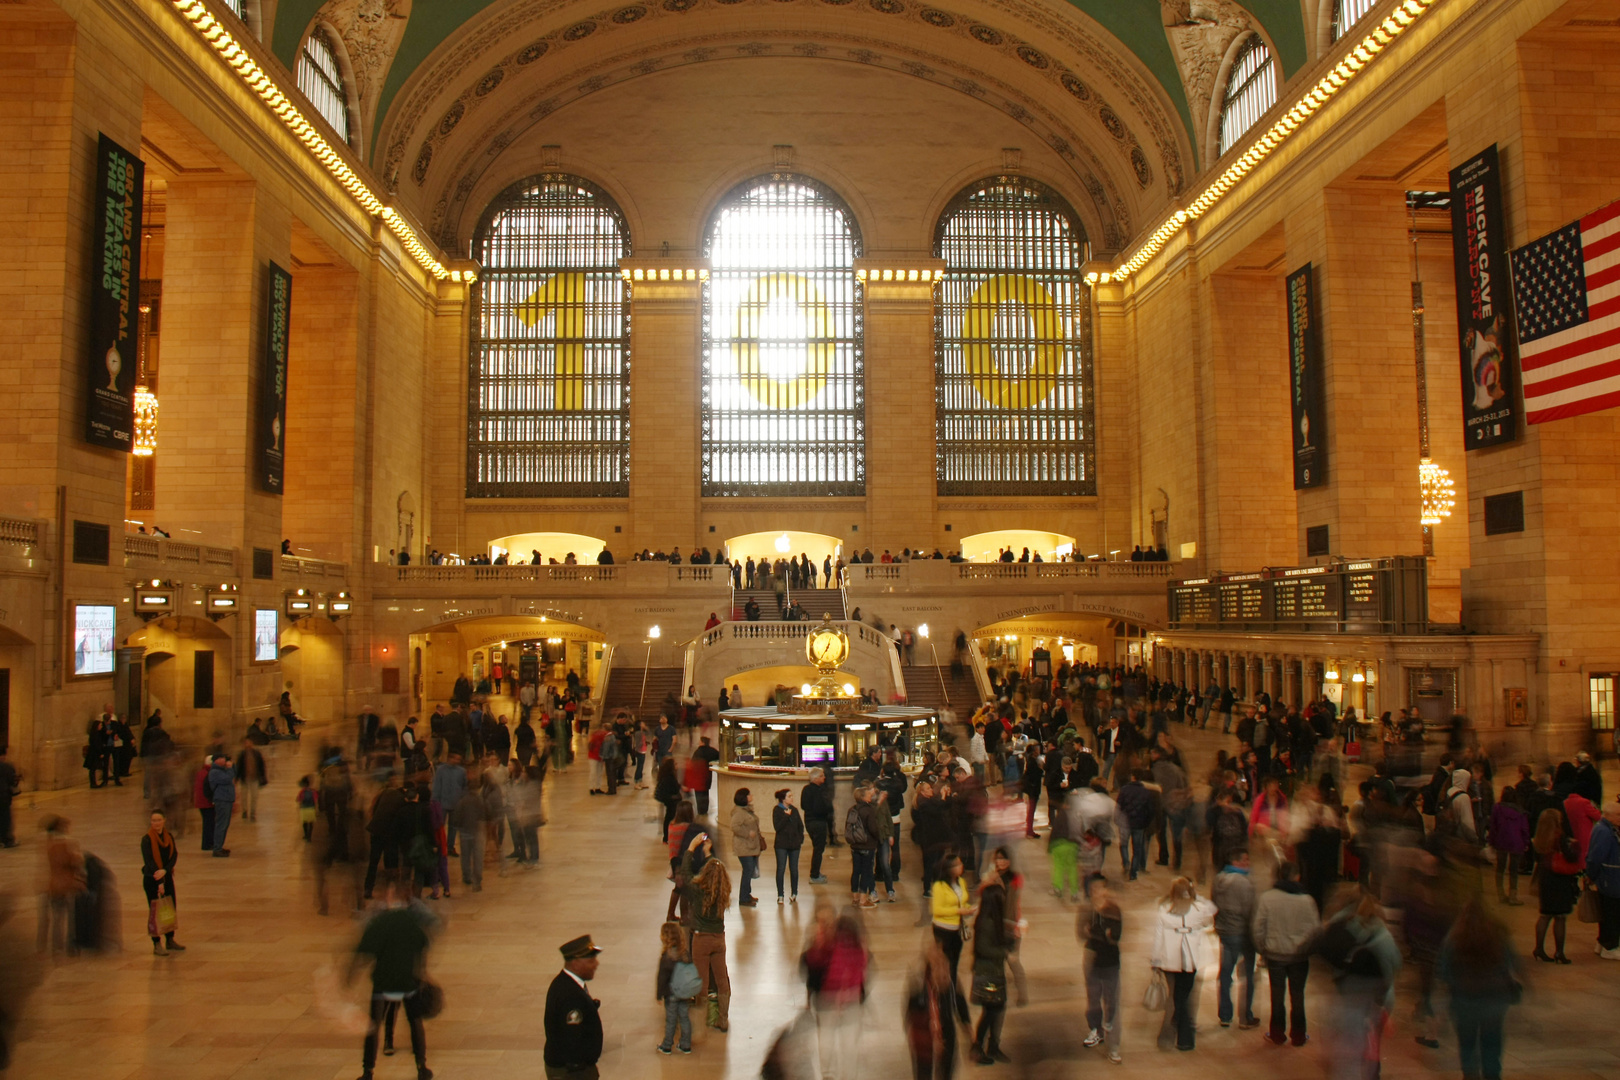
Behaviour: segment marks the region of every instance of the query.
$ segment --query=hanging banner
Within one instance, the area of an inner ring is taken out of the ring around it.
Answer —
[[[1497,148],[1494,144],[1449,173],[1462,392],[1462,411],[1465,449],[1470,450],[1512,442],[1517,436],[1517,375],[1507,323],[1509,284]]]
[[[1288,314],[1293,443],[1294,489],[1298,490],[1323,485],[1327,477],[1326,422],[1323,401],[1323,372],[1311,264],[1307,263],[1286,278]]]
[[[291,275],[272,261],[269,268],[265,350],[259,397],[259,442],[258,465],[260,484],[263,490],[280,495],[284,490],[284,476],[287,380],[287,347],[290,323]]]
[[[137,157],[103,134],[98,143],[95,201],[92,212],[93,255],[90,267],[89,352],[87,367],[85,440],[93,445],[129,453],[133,444],[135,383],[137,375],[136,332],[139,298],[139,281],[144,165]]]

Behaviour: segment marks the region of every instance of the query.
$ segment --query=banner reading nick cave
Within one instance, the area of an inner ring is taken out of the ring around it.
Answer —
[[[94,446],[129,452],[133,445],[135,383],[137,375],[137,336],[144,166],[139,158],[103,134],[98,141],[95,200],[92,212],[93,252],[89,275],[89,348],[87,363],[85,440]]]
[[[1449,173],[1460,358],[1465,449],[1470,450],[1512,442],[1517,436],[1517,377],[1507,319],[1509,284],[1497,148],[1494,144]]]

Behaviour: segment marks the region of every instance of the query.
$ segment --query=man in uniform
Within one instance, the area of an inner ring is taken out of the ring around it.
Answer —
[[[594,946],[589,934],[567,941],[560,949],[564,962],[563,970],[556,975],[548,990],[544,1014],[545,1043],[544,1060],[547,1080],[598,1080],[597,1064],[603,1048],[603,1031],[599,1012],[600,1002],[588,994],[586,983],[593,979],[599,965],[600,949]]]

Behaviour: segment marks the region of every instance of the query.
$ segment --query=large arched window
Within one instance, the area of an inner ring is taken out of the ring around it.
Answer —
[[[1364,16],[1377,5],[1378,0],[1334,0],[1334,13],[1332,29],[1332,40],[1337,41]]]
[[[1082,277],[1088,249],[1083,229],[1062,196],[1028,179],[1001,176],[971,184],[949,203],[937,226],[935,251],[947,264],[936,307],[937,482],[939,495],[1033,494],[1071,496],[1096,494],[1092,392],[1089,288]]]
[[[1266,112],[1276,101],[1276,83],[1272,51],[1259,34],[1252,34],[1233,58],[1224,94],[1220,120],[1219,153],[1225,154]]]
[[[853,264],[861,252],[859,233],[850,211],[838,197],[813,180],[780,174],[740,184],[726,196],[707,229],[704,252],[712,267],[704,291],[702,495],[707,496],[784,495],[859,495],[864,493],[864,406],[861,298]]]
[[[632,252],[621,210],[606,193],[576,176],[542,175],[508,188],[486,213],[474,238],[472,256],[481,266],[472,325],[467,492],[470,497],[621,496],[628,494],[629,358],[629,295],[617,263]]]
[[[324,28],[316,25],[305,40],[297,65],[297,79],[300,90],[320,114],[346,143],[350,140],[350,121],[347,91],[335,50]]]

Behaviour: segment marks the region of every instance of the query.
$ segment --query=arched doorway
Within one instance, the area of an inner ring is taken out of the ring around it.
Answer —
[[[282,689],[291,693],[295,711],[305,722],[322,723],[336,721],[345,714],[344,685],[345,640],[342,631],[329,619],[313,616],[290,623],[280,636],[279,650],[282,672]]]
[[[807,554],[819,570],[829,556],[836,564],[842,552],[842,543],[836,538],[826,534],[789,529],[783,530],[754,532],[731,537],[726,540],[726,553],[735,561],[767,558],[773,561]]]
[[[1055,670],[1065,659],[1071,663],[1090,664],[1113,661],[1115,620],[1103,615],[1055,612],[1002,620],[979,628],[971,634],[987,667],[1027,672],[1043,651]]]
[[[233,640],[220,623],[188,616],[160,618],[131,633],[123,644],[144,648],[145,711],[148,716],[161,708],[165,728],[177,743],[197,745],[212,737],[215,732],[225,732],[233,712]]]
[[[486,693],[498,712],[516,713],[515,691],[523,680],[560,688],[567,685],[570,673],[585,687],[598,687],[611,656],[604,632],[578,623],[541,616],[494,616],[447,622],[410,634],[410,646],[420,674],[413,686],[412,708],[421,714],[450,701],[457,677],[465,674],[478,692]],[[493,680],[497,663],[502,677],[500,686]],[[489,680],[487,690],[478,690],[485,678]]]
[[[1065,556],[1081,557],[1075,550],[1075,538],[1065,534],[1043,530],[1007,529],[979,533],[963,537],[961,541],[962,555],[967,562],[997,562],[1002,550],[1011,549],[1016,560],[1025,549],[1047,562],[1061,561]]]
[[[506,553],[511,564],[532,563],[536,551],[545,563],[565,563],[568,556],[572,555],[578,564],[595,564],[606,545],[606,540],[582,534],[538,531],[512,534],[491,540],[487,552],[492,559]]]

